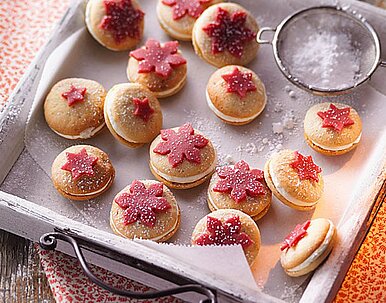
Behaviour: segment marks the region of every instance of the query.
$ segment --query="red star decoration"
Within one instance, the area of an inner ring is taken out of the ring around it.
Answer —
[[[78,153],[71,153],[67,152],[66,154],[67,162],[60,169],[71,172],[73,180],[78,180],[82,175],[93,176],[95,173],[93,167],[97,164],[98,158],[90,155],[89,156],[85,148],[84,148]]]
[[[154,109],[150,107],[149,101],[148,98],[144,98],[143,100],[137,98],[133,98],[133,102],[135,106],[135,108],[134,115],[139,117],[145,121],[146,122],[148,121],[154,112]]]
[[[249,72],[244,72],[246,73],[241,72],[236,66],[232,72],[233,73],[221,75],[223,76],[222,77],[225,81],[227,85],[227,92],[231,93],[235,93],[238,94],[242,99],[246,96],[248,92],[252,91],[256,91],[257,88],[252,80],[253,75]]]
[[[162,0],[162,3],[168,6],[173,7],[173,19],[176,20],[183,18],[186,14],[196,19],[200,16],[205,9],[205,8],[202,4],[208,3],[212,1],[213,0]]]
[[[134,180],[131,185],[129,193],[124,192],[114,200],[124,210],[124,224],[128,225],[138,221],[138,220],[146,226],[150,227],[154,227],[156,223],[156,213],[163,212],[171,208],[171,206],[166,199],[162,197],[163,193],[163,184],[161,183],[152,184],[146,189],[145,185],[138,180]]]
[[[330,104],[330,108],[327,111],[323,112],[319,112],[317,113],[319,117],[323,119],[323,123],[322,127],[327,128],[331,128],[339,132],[340,132],[344,129],[343,128],[354,124],[354,121],[349,117],[350,113],[350,108],[348,107],[340,109],[335,106],[334,104]]]
[[[71,106],[75,104],[77,102],[82,102],[84,101],[84,97],[87,91],[87,89],[85,88],[76,88],[75,86],[71,85],[70,90],[66,92],[62,93],[62,97],[66,99],[69,106]]]
[[[162,47],[159,41],[153,39],[149,39],[146,43],[144,48],[140,48],[130,53],[130,56],[134,58],[139,61],[139,73],[149,73],[155,71],[155,73],[162,77],[168,77],[172,72],[174,68],[184,64],[186,64],[186,60],[178,53],[178,47],[179,43],[176,41],[171,41],[164,43]]]
[[[212,53],[215,54],[221,53],[227,50],[235,57],[240,58],[242,57],[245,43],[255,39],[256,33],[249,29],[245,26],[247,15],[245,12],[241,11],[234,12],[232,15],[226,10],[219,7],[217,11],[216,20],[210,23],[203,28],[207,35],[212,38]]]
[[[134,8],[131,0],[104,0],[104,3],[106,14],[103,18],[99,26],[100,28],[109,32],[113,35],[115,41],[119,43],[123,41],[128,37],[137,39],[140,38],[140,24],[144,18],[144,13],[139,9]]]
[[[306,222],[302,224],[298,224],[295,228],[284,240],[280,248],[281,250],[282,251],[291,247],[295,246],[301,239],[307,235],[307,230],[311,223],[311,222],[312,221],[308,220]]]
[[[265,190],[263,184],[260,182],[264,179],[264,175],[261,170],[255,169],[250,170],[249,166],[246,162],[241,160],[234,165],[234,167],[230,166],[221,167],[217,169],[217,173],[220,178],[213,189],[215,192],[230,193],[231,198],[237,203],[244,201],[247,197],[247,195],[250,196],[265,195]]]
[[[245,249],[253,243],[252,239],[245,233],[241,231],[241,222],[238,216],[234,216],[228,219],[223,223],[219,219],[208,216],[207,219],[207,224],[206,228],[208,233],[203,233],[195,240],[195,244],[202,246],[209,245],[232,245],[239,244]]]
[[[295,153],[295,159],[291,164],[290,162],[290,166],[296,170],[301,180],[313,180],[319,183],[319,179],[318,174],[322,172],[322,169],[313,162],[312,156],[304,156],[297,151]]]
[[[178,133],[171,129],[161,130],[161,137],[163,141],[159,143],[153,151],[156,153],[163,155],[168,155],[168,160],[172,167],[176,167],[183,162],[185,158],[190,162],[197,163],[197,164],[201,163],[200,149],[204,148],[208,144],[209,140],[199,134],[195,134],[193,127],[189,122],[179,128]]]

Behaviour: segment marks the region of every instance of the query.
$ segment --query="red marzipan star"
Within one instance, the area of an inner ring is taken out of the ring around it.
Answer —
[[[60,169],[71,172],[73,180],[77,180],[79,178],[84,175],[91,176],[95,174],[93,167],[97,164],[98,158],[88,154],[84,147],[79,153],[73,153],[67,152],[66,154],[67,162]]]
[[[216,20],[210,23],[203,28],[204,32],[210,37],[212,38],[212,53],[215,54],[221,53],[227,50],[235,57],[240,58],[242,57],[245,43],[255,39],[256,33],[245,26],[247,15],[244,11],[235,11],[232,15],[226,10],[219,7],[217,10]]]
[[[291,164],[290,162],[290,166],[296,170],[301,180],[313,180],[319,183],[319,179],[318,174],[322,172],[322,169],[313,162],[312,156],[305,156],[296,151],[295,154],[295,159]]]
[[[71,106],[75,104],[77,102],[82,102],[84,101],[84,97],[87,91],[87,89],[85,88],[76,88],[75,86],[71,85],[70,90],[66,92],[62,93],[62,97],[66,99],[69,106]]]
[[[317,113],[319,117],[323,119],[323,123],[322,127],[327,128],[332,128],[337,131],[341,132],[343,128],[354,124],[354,121],[349,117],[350,113],[350,108],[348,107],[340,109],[335,106],[334,104],[330,104],[330,108],[327,111],[323,112],[319,112]]]
[[[138,220],[146,226],[150,227],[154,227],[156,223],[156,213],[164,212],[172,207],[163,196],[163,184],[161,183],[152,184],[146,189],[145,185],[138,180],[134,180],[131,185],[129,193],[125,192],[116,198],[115,201],[124,210],[124,224],[128,225],[138,221]]]
[[[307,235],[307,230],[310,225],[311,221],[307,220],[306,222],[302,224],[298,224],[295,228],[284,240],[280,248],[281,250],[282,251],[291,247],[295,246],[303,237]]]
[[[168,159],[172,167],[176,167],[183,162],[185,158],[190,162],[197,163],[197,164],[201,163],[200,149],[204,148],[209,142],[206,138],[199,134],[195,134],[193,127],[190,123],[182,125],[176,133],[173,129],[161,130],[161,137],[163,142],[159,143],[153,151],[156,153],[163,155],[168,155]]]
[[[173,19],[176,20],[183,18],[186,14],[196,19],[201,15],[205,8],[202,4],[208,3],[212,1],[213,0],[162,0],[162,3],[168,6],[173,7]]]
[[[148,121],[154,112],[154,109],[150,107],[149,101],[148,98],[144,98],[143,100],[137,98],[133,98],[133,102],[135,106],[135,108],[134,115],[139,117],[145,121],[146,122]]]
[[[236,66],[233,71],[229,74],[225,74],[221,76],[225,81],[227,85],[227,92],[231,93],[235,93],[237,94],[242,98],[244,98],[247,94],[247,92],[254,91],[257,89],[252,79],[253,75],[249,72],[244,73],[240,71]]]
[[[108,31],[113,35],[114,39],[117,43],[124,41],[127,37],[139,39],[140,35],[140,28],[139,26],[144,17],[144,13],[139,9],[134,8],[131,0],[104,0],[104,3],[106,14],[103,18],[99,26],[101,29]]]
[[[196,239],[195,244],[202,246],[209,245],[232,245],[239,244],[245,249],[253,243],[252,239],[245,233],[241,231],[241,222],[238,216],[234,216],[228,219],[223,223],[219,219],[208,216],[207,219],[207,224],[206,228],[208,233],[203,233]]]
[[[162,45],[158,41],[153,39],[149,39],[146,43],[144,48],[140,48],[131,52],[129,55],[139,61],[139,66],[138,73],[149,73],[155,71],[155,73],[163,77],[168,77],[172,72],[174,68],[184,64],[186,64],[186,60],[178,53],[178,47],[179,43],[176,41],[171,41],[167,42]]]
[[[264,175],[261,170],[255,169],[250,170],[249,165],[245,161],[241,160],[234,165],[234,167],[228,166],[221,167],[217,169],[217,173],[220,178],[213,189],[215,192],[230,193],[231,198],[237,203],[244,201],[247,197],[247,195],[250,196],[265,195],[265,190],[263,185],[260,181],[264,180]]]

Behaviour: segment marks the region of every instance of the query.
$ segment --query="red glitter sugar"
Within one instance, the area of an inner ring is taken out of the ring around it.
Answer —
[[[241,231],[241,222],[239,216],[234,216],[228,219],[223,223],[219,219],[208,216],[206,224],[207,233],[202,234],[195,240],[195,244],[202,246],[211,245],[232,245],[239,244],[245,249],[253,243],[252,239],[245,233]]]
[[[241,58],[244,52],[244,47],[246,43],[255,39],[256,33],[246,27],[247,14],[242,11],[235,11],[232,15],[226,10],[219,7],[217,10],[216,20],[203,27],[203,30],[208,36],[212,38],[212,53],[215,54],[221,53],[228,50],[230,54],[237,58]]]
[[[94,171],[94,167],[99,159],[94,156],[89,155],[84,147],[79,153],[73,153],[67,152],[66,154],[67,162],[60,169],[71,172],[73,180],[78,180],[82,175],[92,176],[96,173]]]
[[[70,90],[63,93],[62,92],[62,97],[66,99],[69,106],[71,106],[78,102],[82,102],[84,101],[84,97],[87,91],[87,89],[82,87],[78,88],[72,85],[71,84]]]
[[[168,155],[168,160],[172,167],[176,167],[183,162],[185,158],[190,162],[199,164],[201,161],[200,149],[204,148],[209,142],[206,138],[199,134],[195,134],[195,131],[190,123],[187,123],[179,128],[177,132],[171,129],[161,130],[161,137],[163,141],[159,143],[153,151],[156,153],[163,155]]]
[[[140,180],[134,180],[131,185],[129,193],[125,192],[118,196],[114,201],[124,210],[124,224],[128,225],[139,221],[146,226],[150,227],[154,227],[156,223],[156,213],[164,212],[172,207],[163,196],[163,184],[159,182],[151,185],[146,189],[145,185]]]
[[[320,118],[324,120],[323,121],[322,127],[325,128],[331,128],[338,132],[342,132],[343,128],[354,124],[354,121],[349,117],[350,113],[350,108],[348,107],[340,109],[335,106],[334,104],[330,104],[330,108],[326,111],[317,113]]]
[[[297,225],[293,231],[285,238],[280,248],[281,250],[282,251],[291,247],[296,246],[299,241],[304,237],[307,235],[307,230],[311,223],[312,222],[308,219],[305,223]]]
[[[297,171],[298,175],[301,180],[313,180],[317,182],[319,182],[319,178],[318,174],[322,172],[322,169],[313,162],[312,156],[304,156],[297,151],[295,151],[295,160],[289,165]]]
[[[252,197],[265,194],[265,190],[263,184],[260,182],[264,179],[264,175],[261,170],[255,169],[250,170],[249,165],[245,161],[241,160],[234,165],[234,167],[228,166],[221,167],[217,169],[217,174],[219,175],[220,179],[216,184],[213,189],[215,192],[230,193],[231,198],[237,203],[239,203],[247,199],[247,195]]]
[[[148,121],[154,112],[154,109],[150,107],[149,101],[148,98],[144,98],[143,100],[137,98],[133,98],[133,102],[135,106],[134,115],[138,117],[139,117],[146,122]]]
[[[173,69],[181,65],[186,64],[186,59],[181,56],[178,52],[178,47],[179,43],[176,41],[171,41],[167,42],[162,45],[158,41],[153,39],[149,39],[146,43],[144,48],[140,48],[130,53],[130,56],[134,58],[139,61],[139,66],[138,73],[149,73],[155,71],[154,72],[162,77],[168,77],[172,73]]]
[[[114,39],[117,43],[121,43],[128,37],[132,38],[139,39],[141,35],[140,30],[140,24],[144,18],[144,13],[139,9],[134,8],[131,0],[104,0],[104,3],[106,14],[103,18],[99,26],[102,29],[107,31],[111,33]]]
[[[196,19],[201,15],[205,8],[202,4],[205,4],[210,2],[213,0],[162,0],[162,3],[168,6],[173,7],[173,19],[176,20],[180,19],[187,15],[188,15]]]
[[[256,91],[256,87],[252,79],[253,75],[249,72],[242,73],[236,66],[233,71],[229,74],[225,74],[221,76],[225,81],[227,86],[227,92],[231,93],[235,93],[238,94],[242,99],[246,96],[248,92],[252,91]]]

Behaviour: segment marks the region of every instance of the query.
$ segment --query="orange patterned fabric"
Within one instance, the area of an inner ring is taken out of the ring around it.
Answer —
[[[43,45],[52,29],[53,25],[61,18],[70,1],[66,0],[57,1],[51,0],[17,0],[15,1],[0,1],[0,105],[4,104],[36,53]],[[383,203],[373,225],[353,263],[335,300],[336,303],[347,302],[386,302],[386,204]],[[60,296],[56,290],[55,297]]]

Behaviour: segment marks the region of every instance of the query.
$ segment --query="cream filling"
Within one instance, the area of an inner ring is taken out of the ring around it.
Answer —
[[[360,134],[356,140],[352,143],[346,145],[342,145],[338,147],[331,147],[320,144],[315,142],[316,141],[311,140],[312,143],[317,146],[325,150],[334,151],[340,151],[345,150],[353,146],[354,145],[359,143],[361,139],[362,133],[360,133]]]
[[[159,4],[157,6],[157,15],[159,20],[162,24],[162,27],[172,36],[174,36],[178,38],[179,39],[189,39],[189,40],[193,37],[190,35],[185,35],[180,33],[173,29],[169,26],[166,23],[163,19],[162,15],[160,11],[160,1]]]
[[[206,92],[206,97],[207,103],[211,110],[219,117],[224,120],[237,123],[246,122],[254,119],[258,116],[259,116],[262,111],[263,111],[264,107],[257,113],[249,117],[245,118],[238,118],[230,116],[224,114],[216,108],[210,98],[207,89]]]
[[[156,174],[160,176],[164,179],[171,182],[183,184],[192,183],[199,180],[203,178],[209,174],[215,169],[217,161],[217,156],[216,158],[212,164],[207,170],[202,173],[193,176],[187,177],[176,177],[168,175],[160,171],[151,163],[150,164],[152,168],[156,173]]]
[[[102,192],[110,185],[111,181],[111,176],[109,180],[101,189],[100,189],[96,191],[89,193],[80,194],[76,194],[68,193],[69,195],[74,196],[90,196],[101,193]]]
[[[270,161],[269,166],[269,170],[270,176],[274,185],[276,189],[285,199],[294,204],[300,206],[312,206],[316,204],[317,202],[311,203],[313,202],[305,202],[294,197],[287,192],[284,188],[279,185],[280,183],[276,175],[273,171],[272,163]]]
[[[78,135],[73,136],[69,135],[65,135],[56,131],[57,130],[53,130],[55,133],[67,139],[73,139],[71,140],[78,139],[88,139],[92,137],[102,129],[105,125],[105,123],[104,123],[99,126],[95,128],[96,127],[91,127],[86,129],[83,131]]]
[[[324,253],[328,247],[334,234],[334,228],[335,228],[333,224],[329,219],[330,227],[323,242],[320,247],[311,254],[307,259],[297,266],[291,269],[286,270],[289,272],[296,272],[301,271],[307,268]]]

